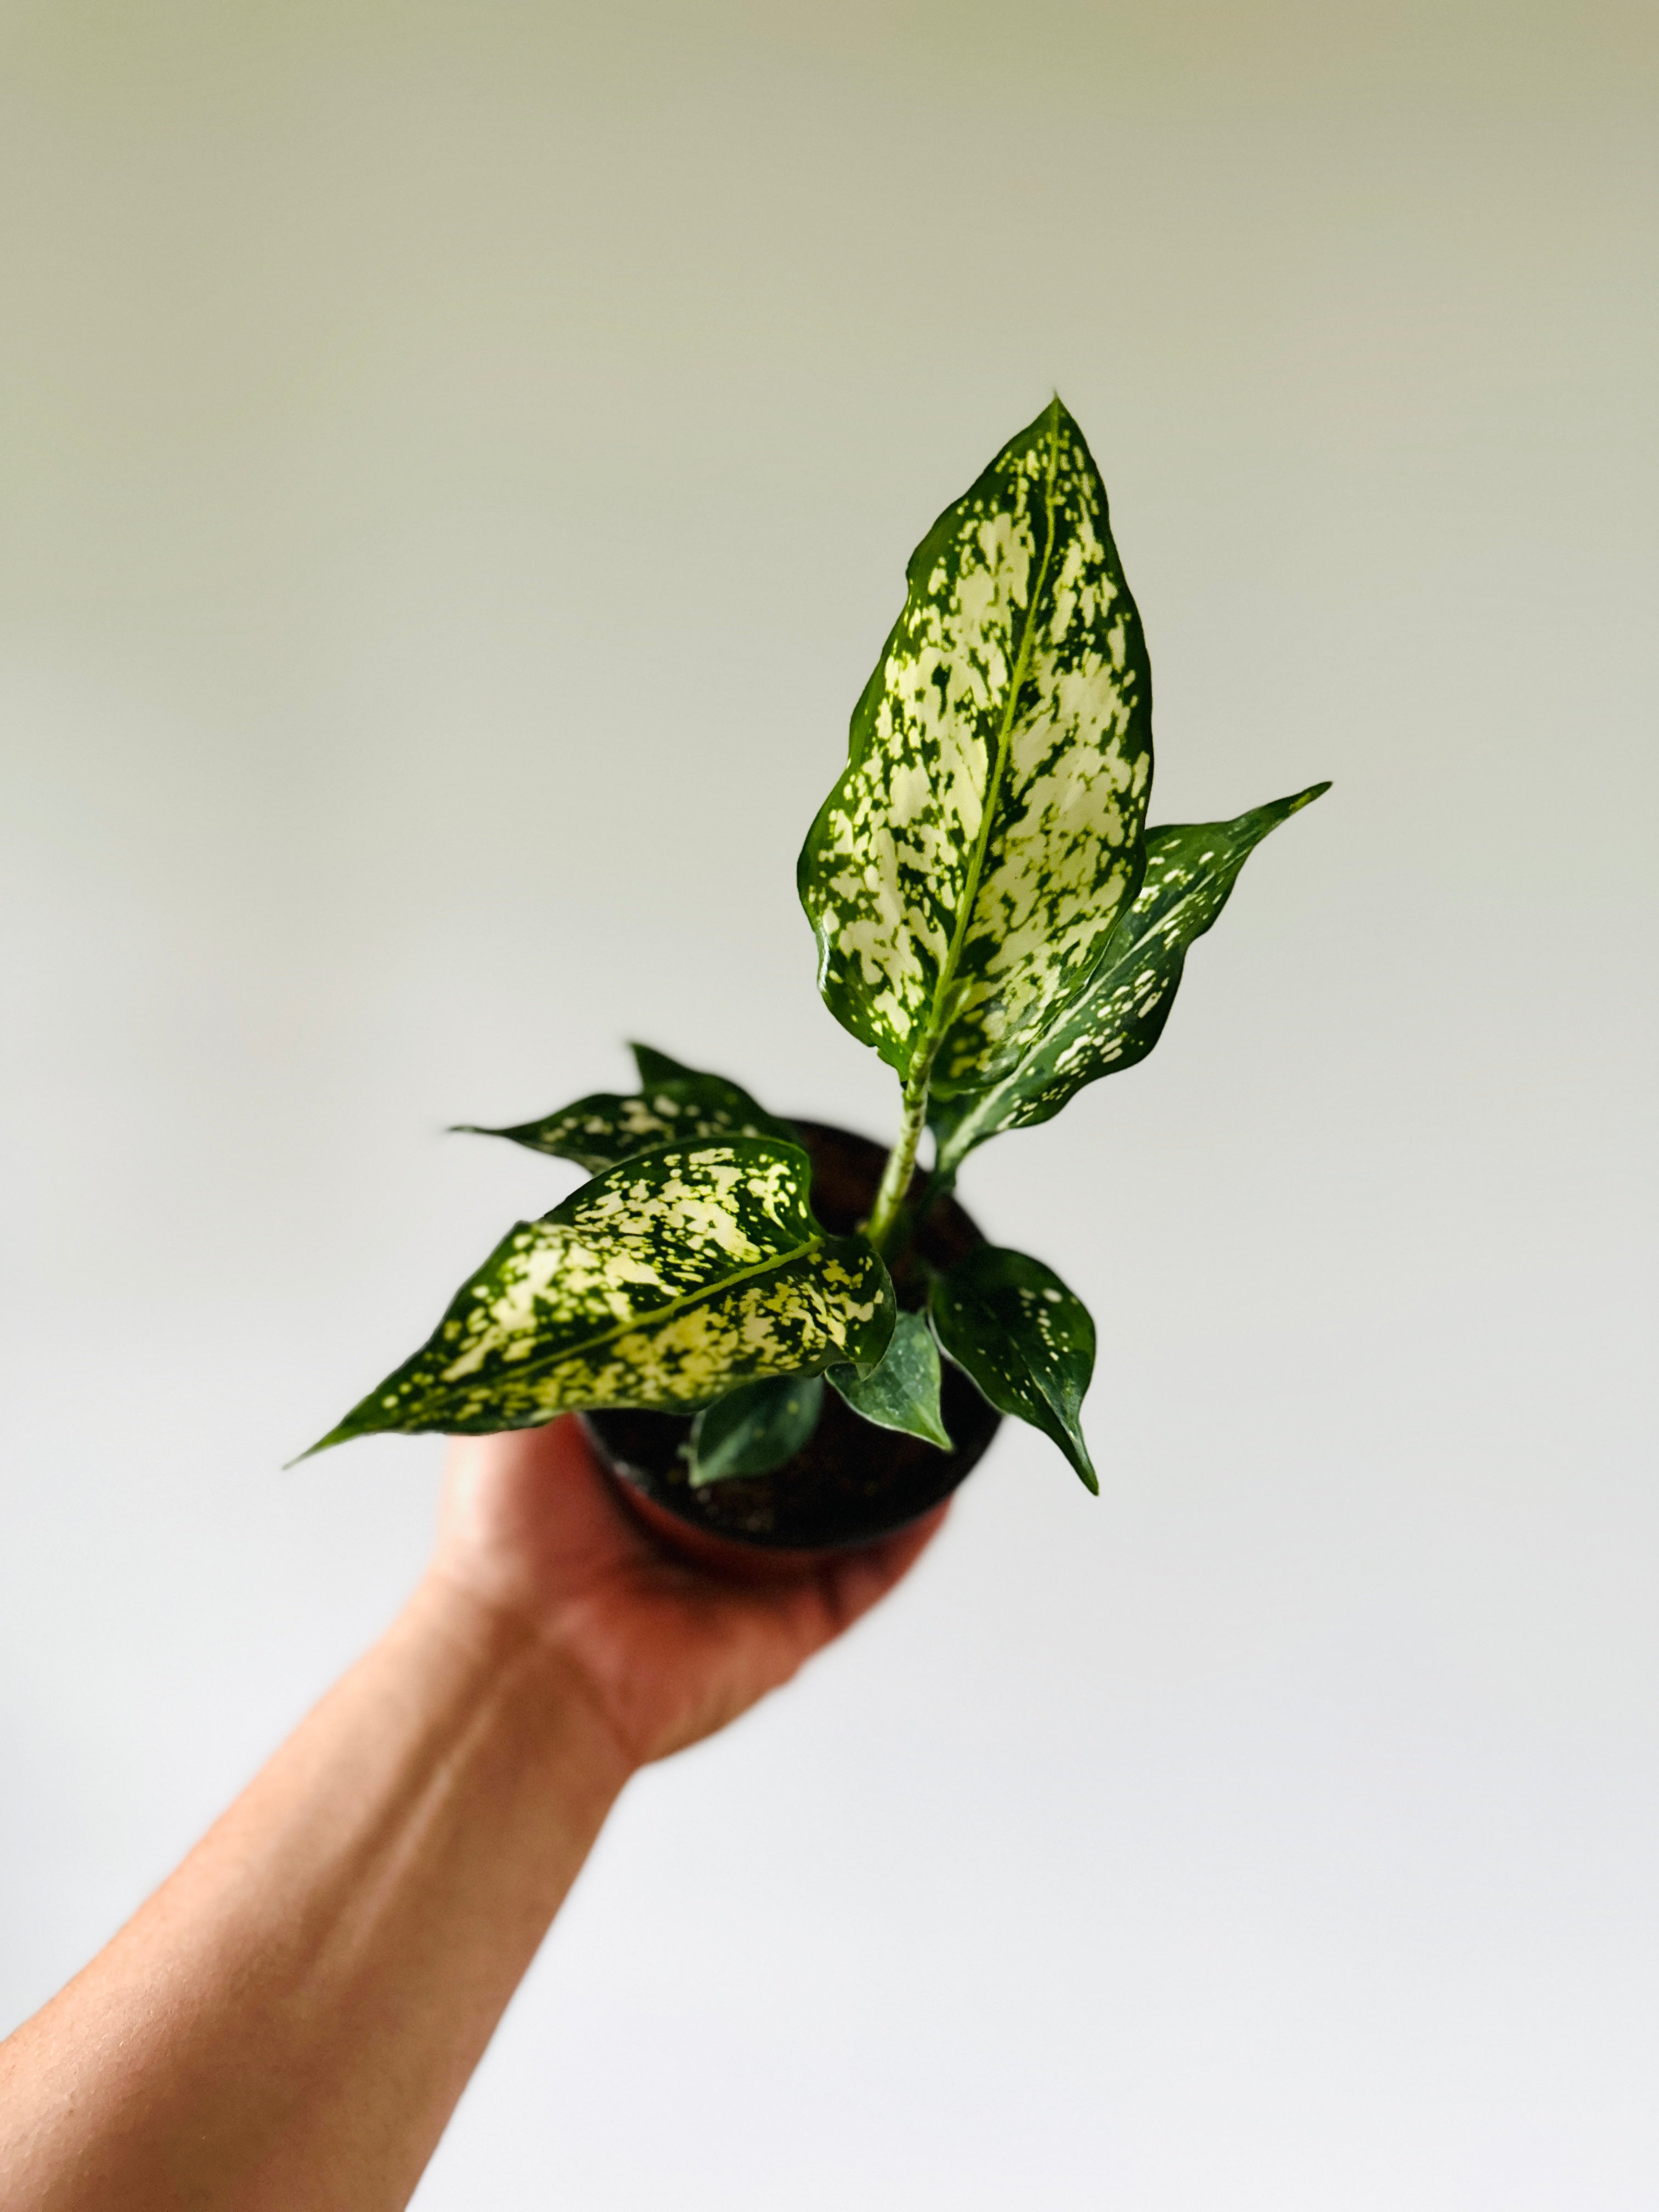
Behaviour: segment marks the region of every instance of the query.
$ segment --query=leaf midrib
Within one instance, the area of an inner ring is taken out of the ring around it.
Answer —
[[[1053,495],[1057,476],[1060,418],[1058,398],[1050,404],[1049,447],[1044,483],[1046,539],[1028,605],[1027,616],[996,743],[996,755],[987,791],[981,830],[975,840],[959,912],[930,1010],[921,1050],[913,1055],[912,1065],[930,1066],[945,1029],[945,1010],[975,909],[985,856],[988,847],[1009,750],[1012,726],[1028,669],[1036,617],[1057,533]]]
[[[708,1297],[723,1292],[756,1277],[787,1265],[802,1256],[821,1249],[829,1240],[820,1234],[787,1251],[772,1255],[693,1291],[684,1293],[644,1316],[637,1316],[573,1343],[511,1364],[514,1376],[532,1375],[568,1358],[581,1356],[645,1328],[655,1328]]]

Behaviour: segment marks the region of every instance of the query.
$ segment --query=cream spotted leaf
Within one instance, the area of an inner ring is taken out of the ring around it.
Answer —
[[[994,1407],[1040,1429],[1057,1443],[1088,1489],[1097,1493],[1098,1484],[1079,1423],[1079,1407],[1091,1377],[1096,1350],[1095,1325],[1082,1303],[1044,1263],[1012,1250],[984,1245],[976,1248],[933,1284],[929,1308],[941,1345]]]
[[[654,1081],[647,1080],[636,1094],[595,1093],[537,1121],[501,1127],[458,1125],[465,1131],[501,1137],[545,1154],[574,1160],[592,1174],[658,1147],[730,1138],[764,1136],[786,1144],[798,1141],[794,1130],[768,1114],[740,1087],[720,1077],[687,1071]]]
[[[1051,1119],[1085,1085],[1134,1065],[1154,1049],[1172,1008],[1188,946],[1216,921],[1249,854],[1270,832],[1331,787],[1322,783],[1223,823],[1164,826],[1148,833],[1143,885],[1084,990],[1065,1007],[1028,1056],[992,1085],[931,1103],[929,1118],[937,1145],[936,1172],[949,1178],[975,1146],[1002,1132]]]
[[[730,1143],[649,1152],[597,1176],[538,1221],[519,1224],[462,1288],[426,1345],[363,1400],[314,1449],[380,1431],[477,1433],[538,1425],[565,1409],[629,1406],[693,1412],[751,1379],[878,1362],[894,1324],[894,1291],[882,1261],[860,1237],[829,1238],[810,1213],[808,1158],[797,1146],[748,1138]]]
[[[1057,398],[935,524],[908,563],[907,602],[853,716],[848,763],[810,831],[797,871],[801,896],[818,939],[820,988],[833,1013],[915,1086],[925,1078],[940,1095],[984,1084],[1016,1063],[1066,997],[1085,980],[1139,887],[1152,757],[1150,668],[1140,624],[1110,533],[1105,488],[1078,427]]]

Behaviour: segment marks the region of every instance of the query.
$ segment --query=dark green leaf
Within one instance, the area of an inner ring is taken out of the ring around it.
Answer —
[[[896,1310],[884,1265],[861,1238],[829,1239],[809,1212],[810,1163],[799,1146],[746,1139],[728,1144],[647,1153],[598,1176],[538,1221],[518,1224],[459,1292],[428,1344],[362,1401],[323,1443],[378,1431],[479,1432],[537,1425],[568,1407],[639,1407],[694,1412],[745,1381],[880,1359]]]
[[[665,1081],[696,1076],[701,1072],[690,1068],[649,1046],[634,1042],[629,1046],[635,1058],[641,1085],[647,1087]]]
[[[716,1076],[688,1073],[648,1080],[639,1095],[594,1094],[538,1121],[498,1128],[460,1125],[474,1133],[497,1135],[549,1155],[573,1159],[592,1174],[663,1146],[764,1135],[784,1144],[799,1141],[793,1128],[766,1114],[741,1087]]]
[[[951,1176],[974,1146],[1003,1131],[1041,1122],[1058,1113],[1084,1085],[1135,1065],[1152,1050],[1168,1018],[1181,979],[1187,950],[1218,918],[1249,854],[1271,831],[1331,787],[1324,782],[1223,823],[1164,826],[1147,834],[1146,877],[1133,904],[1112,935],[1099,968],[1023,1060],[992,1085],[932,1102],[928,1116],[938,1144],[938,1171]]]
[[[1091,1492],[1099,1488],[1079,1420],[1079,1407],[1092,1374],[1096,1346],[1095,1328],[1085,1307],[1048,1267],[1025,1255],[987,1245],[978,1248],[934,1282],[930,1306],[941,1344],[994,1406],[1037,1427],[1057,1443]]]
[[[763,1475],[793,1458],[813,1434],[822,1410],[823,1387],[822,1375],[795,1375],[744,1384],[699,1413],[692,1427],[691,1486],[698,1488],[728,1477]]]
[[[943,1449],[951,1449],[951,1439],[944,1425],[940,1403],[940,1364],[937,1344],[925,1314],[900,1312],[883,1360],[867,1377],[860,1378],[851,1366],[829,1369],[827,1377],[850,1407],[864,1419],[878,1425],[915,1436]]]
[[[1139,884],[1152,758],[1150,672],[1141,628],[1111,537],[1104,487],[1079,429],[1057,398],[935,524],[908,563],[907,602],[853,716],[848,764],[809,833],[797,870],[801,897],[819,940],[820,988],[836,1018],[906,1077],[926,1067],[940,1094],[984,1083],[1017,1062],[1066,995],[1085,981]]]

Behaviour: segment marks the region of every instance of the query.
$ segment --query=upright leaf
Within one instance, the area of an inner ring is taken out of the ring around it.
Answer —
[[[930,1306],[942,1346],[994,1407],[1038,1428],[1057,1443],[1090,1491],[1098,1492],[1098,1485],[1079,1424],[1079,1407],[1092,1374],[1096,1347],[1095,1326],[1081,1301],[1043,1264],[1018,1252],[988,1246],[978,1247],[934,1283]]]
[[[818,939],[820,988],[836,1018],[907,1078],[926,1068],[941,1095],[983,1083],[1018,1060],[1029,1039],[1089,972],[1139,885],[1152,756],[1150,669],[1140,625],[1109,531],[1105,489],[1080,431],[1057,398],[935,524],[908,563],[907,602],[853,717],[848,763],[809,833],[798,868],[800,895]]]
[[[951,1450],[953,1443],[944,1424],[940,1401],[941,1375],[938,1346],[925,1314],[901,1311],[883,1360],[867,1376],[861,1377],[852,1366],[830,1368],[827,1378],[854,1411],[876,1425],[913,1435],[943,1449]]]
[[[502,1127],[459,1125],[471,1133],[497,1135],[548,1155],[572,1159],[593,1174],[659,1146],[762,1135],[784,1144],[799,1142],[795,1131],[767,1113],[739,1086],[717,1076],[685,1071],[672,1076],[641,1079],[645,1086],[639,1094],[592,1094],[539,1121]]]
[[[479,1433],[539,1425],[566,1408],[635,1407],[694,1412],[746,1380],[878,1361],[891,1330],[896,1305],[884,1265],[860,1238],[829,1239],[808,1210],[809,1162],[799,1146],[744,1139],[729,1144],[647,1153],[596,1177],[538,1222],[518,1224],[458,1294],[428,1342],[350,1412],[322,1445],[378,1431]]]
[[[937,1169],[952,1175],[973,1147],[1003,1131],[1041,1122],[1058,1113],[1084,1085],[1133,1066],[1153,1050],[1171,1009],[1189,945],[1216,921],[1249,854],[1272,830],[1331,787],[1322,783],[1223,823],[1159,827],[1146,836],[1146,875],[1132,908],[1115,929],[1097,969],[1023,1060],[992,1085],[930,1103],[929,1118],[938,1145]]]
[[[744,1383],[699,1413],[692,1426],[690,1486],[696,1489],[727,1478],[766,1474],[793,1457],[811,1437],[822,1412],[823,1383],[822,1375],[796,1375]]]

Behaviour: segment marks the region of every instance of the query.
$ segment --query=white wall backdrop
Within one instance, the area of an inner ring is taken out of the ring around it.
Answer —
[[[1659,1502],[1653,1440],[1656,64],[1652,19],[1607,4],[1386,9],[813,0],[566,6],[21,0],[0,14],[0,841],[4,1224],[0,1569],[0,2028],[27,2014],[108,1935],[401,1598],[428,1542],[439,1448],[393,1439],[278,1469],[415,1340],[502,1224],[568,1187],[562,1170],[438,1132],[453,1118],[517,1119],[620,1077],[627,1035],[736,1074],[778,1106],[890,1130],[888,1079],[818,1006],[792,867],[924,526],[1057,386],[1095,443],[1154,653],[1160,819],[1222,815],[1329,774],[1336,790],[1253,860],[1152,1062],[975,1161],[965,1194],[993,1232],[1049,1258],[1097,1314],[1097,1504],[1036,1438],[1006,1435],[903,1593],[764,1711],[632,1790],[453,2123],[420,2208],[905,2212],[1642,2210],[1659,2201]]]

